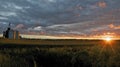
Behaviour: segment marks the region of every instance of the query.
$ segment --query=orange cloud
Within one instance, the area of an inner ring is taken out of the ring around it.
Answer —
[[[115,29],[120,29],[120,25],[116,26],[112,24],[108,25],[110,28]]]
[[[98,1],[98,6],[102,8],[104,8],[108,5],[103,1],[99,2]]]

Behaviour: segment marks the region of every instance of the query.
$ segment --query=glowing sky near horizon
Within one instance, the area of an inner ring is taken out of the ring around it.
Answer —
[[[0,33],[7,29],[5,28],[7,27],[9,22],[12,24],[12,28],[20,31],[20,33],[25,34],[32,34],[36,35],[40,34],[53,35],[82,35],[87,36],[96,35],[100,35],[104,33],[114,33],[118,35],[120,34],[120,0],[0,0]]]

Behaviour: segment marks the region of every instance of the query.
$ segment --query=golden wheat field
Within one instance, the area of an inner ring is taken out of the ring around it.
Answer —
[[[27,39],[18,40],[2,39],[1,37],[0,42],[0,67],[120,67],[120,42],[119,40],[115,40],[110,42],[107,42],[103,40],[85,40],[67,39],[52,40],[46,39],[41,40]]]

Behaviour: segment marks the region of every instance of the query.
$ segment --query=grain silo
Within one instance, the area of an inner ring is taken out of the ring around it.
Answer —
[[[10,26],[10,22],[9,25],[6,31],[3,32],[3,36],[4,38],[13,39],[20,39],[19,32],[19,31],[11,29]]]

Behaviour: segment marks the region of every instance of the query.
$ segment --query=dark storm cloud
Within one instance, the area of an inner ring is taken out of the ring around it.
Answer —
[[[119,15],[120,9],[120,3],[119,5],[120,0],[0,0],[0,32],[2,32],[7,26],[9,21],[10,22],[11,22],[13,28],[18,30],[23,33],[32,32],[40,33],[42,30],[42,32],[46,32],[48,34],[83,34],[87,35],[88,34],[92,34],[101,31],[110,31],[111,28],[108,26],[111,24],[116,25],[120,25],[120,19],[119,21],[120,13]],[[114,28],[111,30],[114,31]]]

